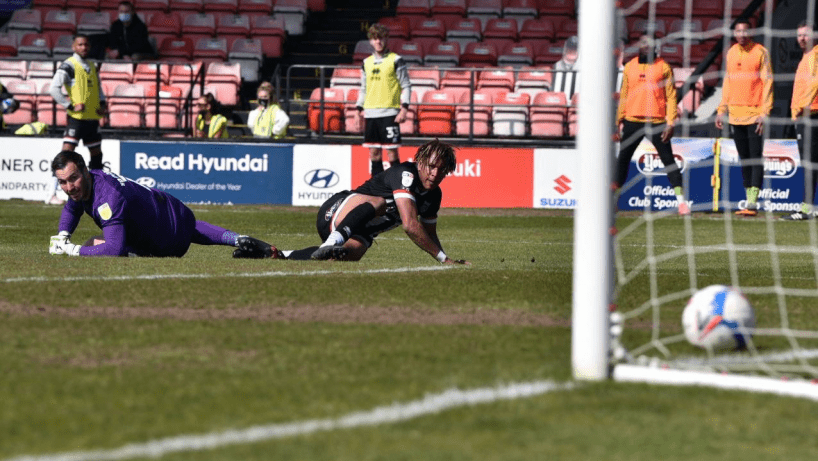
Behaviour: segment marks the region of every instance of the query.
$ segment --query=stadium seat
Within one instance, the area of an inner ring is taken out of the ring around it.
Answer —
[[[220,62],[226,61],[228,52],[227,41],[225,38],[202,38],[198,39],[194,47],[192,57],[193,60],[202,61],[203,63]]]
[[[476,91],[473,96],[473,109],[472,111],[471,100],[472,96],[467,92],[461,95],[455,111],[455,134],[463,136],[467,136],[471,133],[475,136],[486,136],[490,135],[491,121],[491,117],[493,97],[492,93],[484,91]]]
[[[286,30],[289,35],[299,36],[304,34],[304,26],[308,13],[308,7],[307,0],[277,0],[273,8],[275,16],[283,20],[285,25]]]
[[[538,12],[540,17],[560,16],[569,17],[575,17],[576,12],[576,8],[574,0],[538,0]]]
[[[515,93],[501,93],[495,95],[494,104],[492,115],[492,129],[494,136],[513,136],[517,137],[526,135],[530,99],[528,94],[524,93]]]
[[[655,11],[655,15],[658,17],[684,18],[685,14],[685,4],[687,0],[663,0],[659,2],[656,2]]]
[[[516,68],[534,65],[534,49],[531,43],[522,41],[519,43],[511,43],[505,47],[498,57],[498,66],[510,66]]]
[[[513,90],[515,82],[515,74],[512,68],[508,67],[509,68],[498,68],[490,70],[484,70],[479,72],[476,87],[478,90],[488,88],[501,88],[505,90],[505,92],[510,92]]]
[[[399,126],[402,135],[413,135],[417,133],[416,125],[417,126],[418,95],[416,91],[412,91],[410,97],[410,103],[406,114],[406,118]]]
[[[160,85],[170,83],[170,73],[171,65],[167,63],[157,62],[141,62],[136,65],[134,72],[133,81],[134,83],[143,82],[149,83],[155,86],[158,74]]]
[[[703,24],[701,19],[692,18],[689,21],[684,19],[675,19],[671,21],[667,31],[666,39],[681,43],[687,39],[688,39],[693,43],[699,43],[703,37]]]
[[[436,90],[440,88],[440,72],[438,68],[420,67],[409,67],[408,71],[413,93],[416,93],[417,99],[421,100],[426,92],[430,90]]]
[[[460,60],[460,44],[457,42],[451,41],[453,42],[441,42],[427,51],[424,60],[424,65],[428,66],[445,67],[458,67]]]
[[[229,13],[236,14],[238,11],[238,0],[203,0],[203,11],[213,13]]]
[[[572,19],[561,21],[558,27],[555,27],[555,41],[559,41],[564,40],[572,36],[578,36],[578,22]]]
[[[248,82],[257,82],[260,78],[260,72],[264,57],[261,40],[254,38],[238,39],[234,42],[228,54],[228,60],[232,63],[240,63],[241,75],[242,79]]]
[[[524,40],[528,39],[535,40],[540,40],[553,41],[555,38],[555,27],[553,21],[548,18],[541,18],[537,19],[526,19],[522,24],[519,33],[520,40]]]
[[[497,52],[496,48],[493,44],[481,42],[476,42],[474,43],[469,43],[463,52],[460,56],[460,66],[467,67],[480,67],[497,66]]]
[[[239,104],[239,91],[241,84],[241,67],[239,63],[211,62],[206,66],[205,81],[205,86],[217,88],[216,90],[218,99],[223,105],[232,106]]]
[[[112,21],[109,13],[96,11],[98,12],[86,12],[81,15],[78,23],[77,24],[77,33],[92,35],[95,34],[104,34],[109,32]]]
[[[715,41],[716,40],[722,40],[725,34],[729,35],[732,33],[729,28],[729,23],[725,24],[723,19],[715,18],[717,19],[710,19],[705,22],[703,28],[705,32],[705,40]]]
[[[418,111],[418,133],[422,135],[439,135],[446,136],[451,134],[453,130],[454,109],[456,102],[452,93],[444,90],[432,90],[425,93],[419,106]]]
[[[389,36],[390,40],[395,39],[399,39],[408,40],[410,37],[410,26],[408,18],[398,17],[383,17],[377,23],[385,27],[386,27],[389,32]]]
[[[326,0],[307,0],[308,10],[310,12],[322,12],[326,11]]]
[[[396,8],[396,14],[401,15],[407,15],[427,17],[431,14],[431,4],[430,0],[398,0]]]
[[[46,84],[40,83],[40,90],[36,97],[36,120],[43,123],[53,126],[65,126],[67,121],[67,113],[65,108],[60,105],[55,103],[49,92],[50,80]],[[61,93],[66,94],[64,87]]]
[[[667,33],[667,29],[665,21],[660,19],[653,21],[649,21],[646,19],[640,19],[635,21],[632,28],[629,33],[630,40],[637,40],[641,35],[651,34],[657,38],[663,38]]]
[[[344,130],[346,133],[357,134],[363,133],[364,124],[360,121],[356,104],[359,93],[359,88],[350,88],[346,90],[345,103],[343,111],[344,121]]]
[[[203,12],[203,0],[170,0],[168,8],[168,11],[174,11],[179,12],[183,11],[198,12]]]
[[[389,47],[396,53],[400,55],[406,64],[410,66],[415,65],[423,65],[424,59],[424,51],[422,47],[419,43],[412,41],[405,41],[407,42],[402,42],[396,47]]]
[[[156,13],[152,15],[146,24],[150,35],[155,36],[158,34],[175,36],[176,37],[180,36],[182,23],[180,15],[174,11],[170,13]],[[163,40],[158,40],[160,44]]]
[[[51,79],[56,71],[57,67],[60,63],[50,60],[31,60],[28,65],[27,72],[27,79],[36,78],[44,78]]]
[[[460,43],[460,49],[464,49],[468,43],[477,42],[482,40],[482,25],[479,19],[475,18],[465,18],[457,21],[451,24],[446,33],[446,41],[455,42]]]
[[[114,80],[102,80],[100,83],[101,90],[104,95],[108,98],[112,96],[116,87],[124,83],[125,82]]]
[[[471,88],[473,83],[476,88],[477,77],[476,72],[469,69],[450,69],[444,71],[440,83],[440,89],[455,87],[460,87]]]
[[[503,2],[502,13],[503,18],[514,19],[517,21],[518,28],[521,28],[524,20],[535,19],[538,17],[538,6],[536,0],[507,0]]]
[[[191,60],[194,46],[192,40],[187,37],[181,37],[177,38],[171,37],[164,38],[159,48],[159,56],[163,59],[176,60],[180,59],[185,60]]]
[[[0,33],[0,57],[13,57],[17,56],[18,50],[18,38],[16,34],[10,33]]]
[[[487,39],[497,39],[495,38],[508,39],[514,41],[518,41],[518,27],[515,19],[505,18],[492,18],[487,20],[483,34],[484,41]]]
[[[689,114],[693,114],[699,107],[704,89],[704,81],[701,76],[697,79],[686,94],[682,97],[682,90],[686,81],[692,74],[696,67],[678,67],[673,69],[674,80],[679,100],[679,114],[684,117]]]
[[[228,50],[232,49],[233,43],[237,40],[249,37],[250,33],[250,17],[242,14],[224,14],[218,17],[216,28],[216,35],[217,37],[226,39]]]
[[[169,76],[169,84],[176,86],[187,85],[189,88],[199,76],[204,66],[201,62],[192,62],[190,63],[177,63],[172,65]]]
[[[39,90],[35,82],[20,80],[6,80],[5,86],[10,93],[14,95],[19,104],[18,109],[13,113],[3,115],[4,122],[8,125],[20,125],[33,122],[35,119],[35,103]]]
[[[560,138],[566,136],[567,120],[567,100],[564,93],[543,91],[544,92],[537,93],[533,100],[530,110],[530,121],[531,135],[537,137],[556,137]]]
[[[330,87],[335,88],[340,88],[348,90],[351,89],[358,89],[360,86],[362,71],[361,67],[335,67],[330,79]]]
[[[568,110],[567,120],[568,126],[568,136],[572,137],[576,137],[577,132],[578,128],[578,113],[579,93],[575,93],[570,100],[570,104]]]
[[[211,13],[196,13],[194,14],[189,14],[183,18],[182,23],[181,33],[183,37],[191,39],[194,44],[194,48],[200,38],[209,38],[214,36],[216,28],[215,16]]]
[[[550,91],[551,86],[552,74],[551,69],[546,66],[544,67],[522,68],[517,77],[513,91],[526,93],[531,97],[532,102],[536,94],[545,91]]]
[[[99,77],[101,81],[117,81],[121,83],[133,83],[134,79],[134,67],[133,63],[127,62],[104,62],[100,64],[99,71]]]
[[[439,39],[439,41],[443,41],[446,36],[446,28],[444,23],[441,19],[433,18],[429,18],[422,21],[415,27],[411,30],[411,37],[414,39],[420,37],[431,37]]]
[[[170,0],[139,0],[136,4],[138,11],[145,12],[149,11],[155,13],[162,12],[166,12],[170,11]]]
[[[47,60],[51,58],[52,48],[51,39],[49,35],[40,33],[26,33],[22,37],[17,49],[17,55],[19,58],[31,60]]]
[[[157,92],[155,85],[146,89],[144,110],[145,114],[145,127],[150,128],[157,128],[176,129],[179,125],[179,109],[181,108],[183,95],[181,89],[177,87],[166,85],[162,85]]]
[[[120,84],[114,90],[113,94],[108,100],[108,113],[107,117],[109,126],[119,128],[139,128],[143,126],[142,119],[142,115],[144,104],[145,90],[142,86],[133,84]]]
[[[324,119],[323,128],[323,132],[341,132],[344,115],[345,95],[343,89],[325,88],[323,92],[323,115]],[[309,128],[314,132],[321,132],[321,120],[322,96],[321,88],[315,88],[311,94],[308,107],[308,114]]]
[[[673,67],[682,66],[684,62],[684,46],[680,43],[666,43],[661,46],[659,55]]]
[[[545,66],[550,66],[560,60],[562,56],[564,46],[561,44],[555,44],[547,42],[544,42],[539,48],[535,49],[535,65],[540,66],[547,65]]]
[[[73,35],[69,34],[60,34],[54,42],[52,50],[52,58],[57,61],[61,61],[66,59],[73,55]]]
[[[620,0],[622,12],[626,17],[630,17],[647,18],[648,14],[648,9],[650,2],[646,2],[642,0]]]
[[[702,17],[723,19],[724,16],[725,0],[693,0],[692,5],[692,10],[697,18],[704,18]]]
[[[271,15],[273,10],[274,0],[239,0],[238,5],[238,13],[250,14],[259,13],[266,15]]]
[[[356,44],[353,53],[353,63],[358,64],[362,64],[363,60],[372,54],[374,50],[368,40],[359,40]]]
[[[282,56],[283,52],[283,46],[286,36],[286,31],[283,19],[269,16],[258,16],[251,19],[250,38],[256,38],[260,40],[262,44],[262,50],[266,58],[277,58]]]
[[[75,11],[57,10],[52,10],[47,13],[43,19],[42,28],[49,31],[59,31],[66,34],[72,34],[76,33],[77,23],[77,19]]]
[[[437,17],[446,16],[465,17],[467,8],[466,0],[433,0],[431,7],[431,15]]]
[[[11,79],[16,80],[25,80],[27,75],[27,62],[22,60],[18,61],[12,60],[0,60],[0,76],[5,80]]]
[[[20,34],[32,32],[37,33],[42,32],[42,18],[41,11],[37,9],[17,9],[12,14],[6,25],[8,32]]]
[[[470,0],[466,12],[466,16],[470,18],[477,18],[481,20],[484,28],[488,20],[494,18],[500,18],[502,15],[502,0]]]
[[[38,8],[45,7],[64,9],[66,4],[66,0],[32,0],[32,7]]]

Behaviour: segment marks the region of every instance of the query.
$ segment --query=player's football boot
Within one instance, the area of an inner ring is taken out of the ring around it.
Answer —
[[[336,245],[332,246],[324,246],[320,247],[311,254],[311,259],[316,260],[327,260],[331,259],[340,260],[345,258],[348,254],[348,250],[344,247],[340,245]]]
[[[274,246],[253,237],[241,235],[237,238],[238,248],[233,254],[234,258],[240,258],[261,259],[265,258],[280,259],[284,258],[283,254]]]
[[[681,216],[686,216],[691,214],[691,211],[689,207],[686,203],[682,202],[681,202],[678,207],[678,214]]]
[[[795,221],[810,220],[815,218],[814,214],[809,213],[805,213],[801,211],[796,211],[791,214],[781,217],[781,219],[786,220]]]
[[[753,217],[758,215],[758,211],[753,209],[741,209],[737,211],[734,214],[738,216]]]

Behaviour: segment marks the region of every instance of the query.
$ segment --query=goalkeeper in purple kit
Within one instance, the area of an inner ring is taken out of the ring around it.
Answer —
[[[66,254],[76,256],[128,256],[181,257],[187,252],[190,244],[238,246],[239,234],[203,221],[197,221],[192,211],[178,199],[164,192],[143,186],[127,178],[99,170],[88,170],[82,155],[72,151],[63,151],[54,158],[51,166],[61,188],[70,197],[63,209],[59,223],[58,235],[51,237],[49,252],[53,254]],[[103,231],[104,240],[97,244],[85,246],[72,243],[69,238],[76,228],[83,214],[88,214]]]

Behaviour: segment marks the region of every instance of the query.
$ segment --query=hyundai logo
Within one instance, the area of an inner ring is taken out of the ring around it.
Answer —
[[[137,179],[136,178],[135,182],[140,185],[151,188],[153,188],[156,186],[156,182],[154,178],[150,177],[141,177]]]
[[[325,189],[335,186],[339,181],[339,175],[332,170],[324,169],[316,169],[307,173],[304,178],[305,183],[312,187]]]

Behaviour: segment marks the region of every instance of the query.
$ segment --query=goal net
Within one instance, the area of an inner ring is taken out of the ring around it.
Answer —
[[[810,28],[815,22],[815,1],[778,2],[774,0],[626,0],[615,11],[615,35],[621,44],[620,79],[622,64],[637,55],[636,42],[644,34],[658,38],[659,55],[673,67],[679,99],[679,114],[672,143],[675,159],[682,172],[684,196],[693,214],[680,217],[674,188],[670,186],[654,147],[644,139],[632,159],[628,180],[608,203],[593,205],[592,196],[581,196],[576,217],[578,234],[589,205],[612,220],[604,240],[610,244],[613,274],[598,283],[611,300],[607,342],[599,347],[606,349],[610,375],[617,380],[705,385],[780,393],[818,399],[818,319],[818,219],[791,221],[782,218],[802,209],[802,202],[811,202],[808,141],[804,143],[806,152],[800,155],[790,105],[795,73],[802,54],[796,35],[799,23],[805,19]],[[740,17],[751,20],[751,37],[769,51],[774,81],[774,106],[763,128],[764,179],[758,195],[756,216],[736,216],[735,211],[748,207],[737,149],[726,117],[723,130],[714,129],[715,113],[721,99],[726,52],[734,43],[732,26]],[[718,352],[694,347],[685,339],[681,315],[690,297],[704,287],[718,284],[739,288],[754,308],[757,324],[743,349]],[[574,331],[588,330],[584,323],[604,306],[584,311],[582,289],[576,279],[592,276],[579,259],[597,259],[597,255],[575,248]],[[617,102],[599,102],[594,106],[580,106],[579,155],[596,134],[587,132],[582,116],[583,109],[611,113]],[[589,354],[574,333],[574,375],[581,378],[579,353]],[[582,34],[592,27],[580,17],[580,59],[584,58]],[[575,245],[588,245],[580,236],[575,238]],[[583,169],[583,186],[588,183]]]

